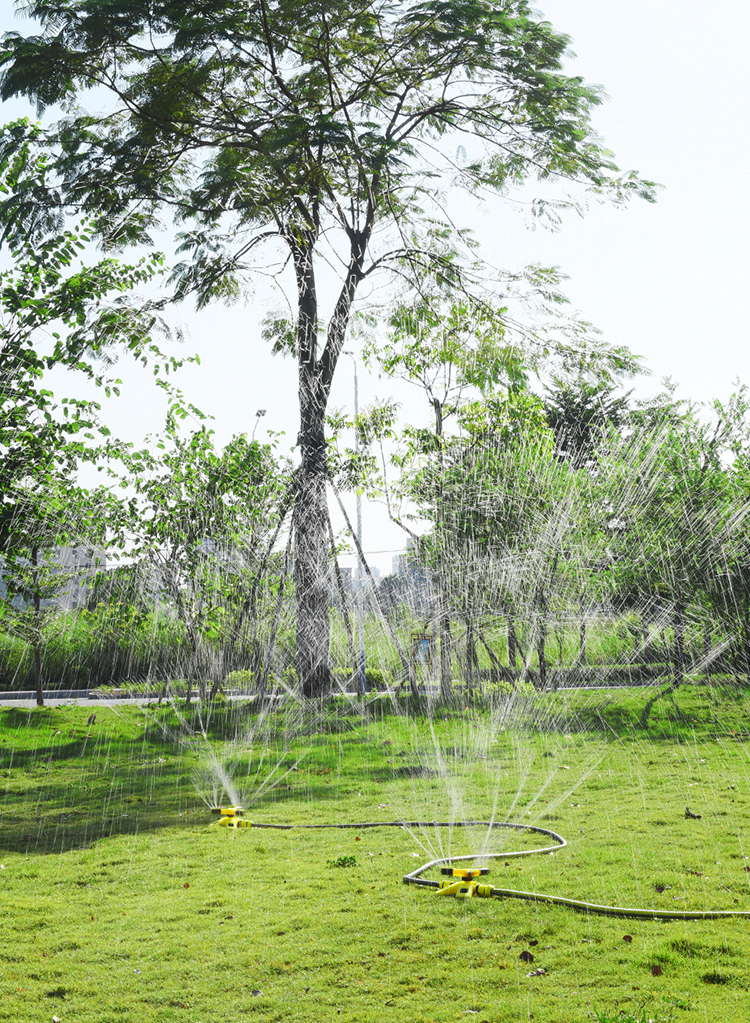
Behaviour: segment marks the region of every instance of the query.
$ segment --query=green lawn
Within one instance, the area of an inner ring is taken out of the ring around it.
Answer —
[[[102,707],[89,728],[89,708],[0,711],[0,1021],[232,1023],[239,1020],[374,1021],[534,1020],[543,1023],[594,1020],[750,1021],[750,931],[747,918],[672,922],[611,918],[517,900],[457,900],[403,884],[402,875],[436,856],[539,846],[539,836],[437,827],[287,831],[211,828],[210,803],[227,800],[221,777],[255,823],[324,824],[374,821],[495,819],[540,824],[563,834],[570,846],[555,855],[494,861],[489,879],[496,886],[550,893],[605,904],[660,909],[750,909],[750,739],[745,732],[750,695],[692,686],[655,706],[647,732],[636,728],[645,693],[554,693],[518,706],[395,713],[385,700],[363,709],[338,704],[317,712],[286,708],[259,717],[247,707],[218,708],[207,722],[173,707]]]

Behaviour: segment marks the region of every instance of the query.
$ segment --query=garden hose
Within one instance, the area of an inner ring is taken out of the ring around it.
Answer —
[[[435,889],[438,894],[468,897],[510,898],[563,906],[599,915],[654,920],[700,920],[727,917],[750,917],[750,910],[710,910],[696,911],[649,909],[609,906],[553,895],[495,887],[488,884],[480,884],[477,878],[487,873],[488,868],[457,869],[453,864],[479,860],[504,860],[542,854],[552,854],[566,847],[567,841],[556,832],[534,825],[503,822],[475,821],[392,821],[328,824],[282,824],[251,822],[242,818],[243,811],[240,806],[211,810],[222,817],[211,826],[247,827],[278,830],[313,830],[336,829],[360,830],[389,827],[408,828],[457,828],[482,827],[491,830],[508,829],[541,834],[555,843],[535,849],[496,853],[479,853],[434,859],[403,876],[403,883]],[[422,876],[427,870],[441,868],[442,873],[451,875],[451,880],[440,881],[427,879]]]

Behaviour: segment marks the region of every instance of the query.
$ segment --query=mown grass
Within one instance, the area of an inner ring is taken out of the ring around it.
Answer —
[[[216,708],[208,720],[174,707],[101,707],[89,727],[90,707],[0,711],[0,1020],[25,1021],[230,1023],[241,1020],[358,1021],[532,1020],[552,1023],[621,1018],[729,1021],[750,1019],[750,935],[747,918],[671,923],[590,916],[560,907],[509,900],[455,900],[401,883],[402,875],[434,856],[535,847],[540,836],[435,827],[292,831],[212,829],[208,805],[224,795],[219,779],[232,774],[231,796],[244,799],[250,820],[302,825],[373,821],[497,819],[540,824],[563,834],[570,846],[556,855],[494,861],[489,879],[497,886],[553,893],[609,905],[694,909],[750,907],[750,799],[746,693],[701,686],[678,691],[675,703],[657,702],[647,731],[637,729],[644,691],[558,693],[509,704],[439,710],[375,701],[365,707],[340,703],[318,710],[284,707],[259,715],[246,705]]]

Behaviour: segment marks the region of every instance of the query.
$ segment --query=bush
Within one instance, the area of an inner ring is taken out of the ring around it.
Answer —
[[[388,672],[374,667],[365,669],[365,681],[367,691],[384,691],[393,686],[394,682],[392,675]]]
[[[254,671],[245,669],[229,672],[224,679],[224,688],[234,688],[254,690],[256,686],[256,679]]]

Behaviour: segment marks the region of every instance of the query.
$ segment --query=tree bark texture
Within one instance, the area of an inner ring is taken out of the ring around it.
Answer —
[[[294,575],[295,579],[297,675],[304,697],[319,697],[327,695],[331,687],[331,675],[329,659],[330,631],[328,600],[329,557],[326,489],[327,475],[325,429],[325,413],[328,391],[322,384],[321,369],[317,356],[318,306],[313,264],[314,236],[290,239],[298,290],[297,344],[298,348],[298,394],[300,421],[299,442],[301,458],[294,514]]]
[[[329,660],[330,632],[328,600],[329,556],[326,496],[326,471],[324,451],[308,443],[303,450],[303,470],[300,478],[301,486],[295,510],[294,532],[295,536],[294,563],[295,576],[297,671],[303,695],[307,697],[325,696],[330,690],[331,676]]]
[[[294,515],[297,673],[303,696],[322,697],[330,691],[332,682],[330,663],[330,627],[328,601],[329,553],[326,494],[327,472],[325,431],[325,415],[334,373],[344,343],[353,299],[360,281],[370,228],[360,234],[352,233],[349,267],[329,323],[327,342],[318,359],[318,303],[313,262],[317,230],[312,228],[288,233],[287,239],[294,262],[298,296],[297,345],[300,428],[298,439],[301,455]]]

